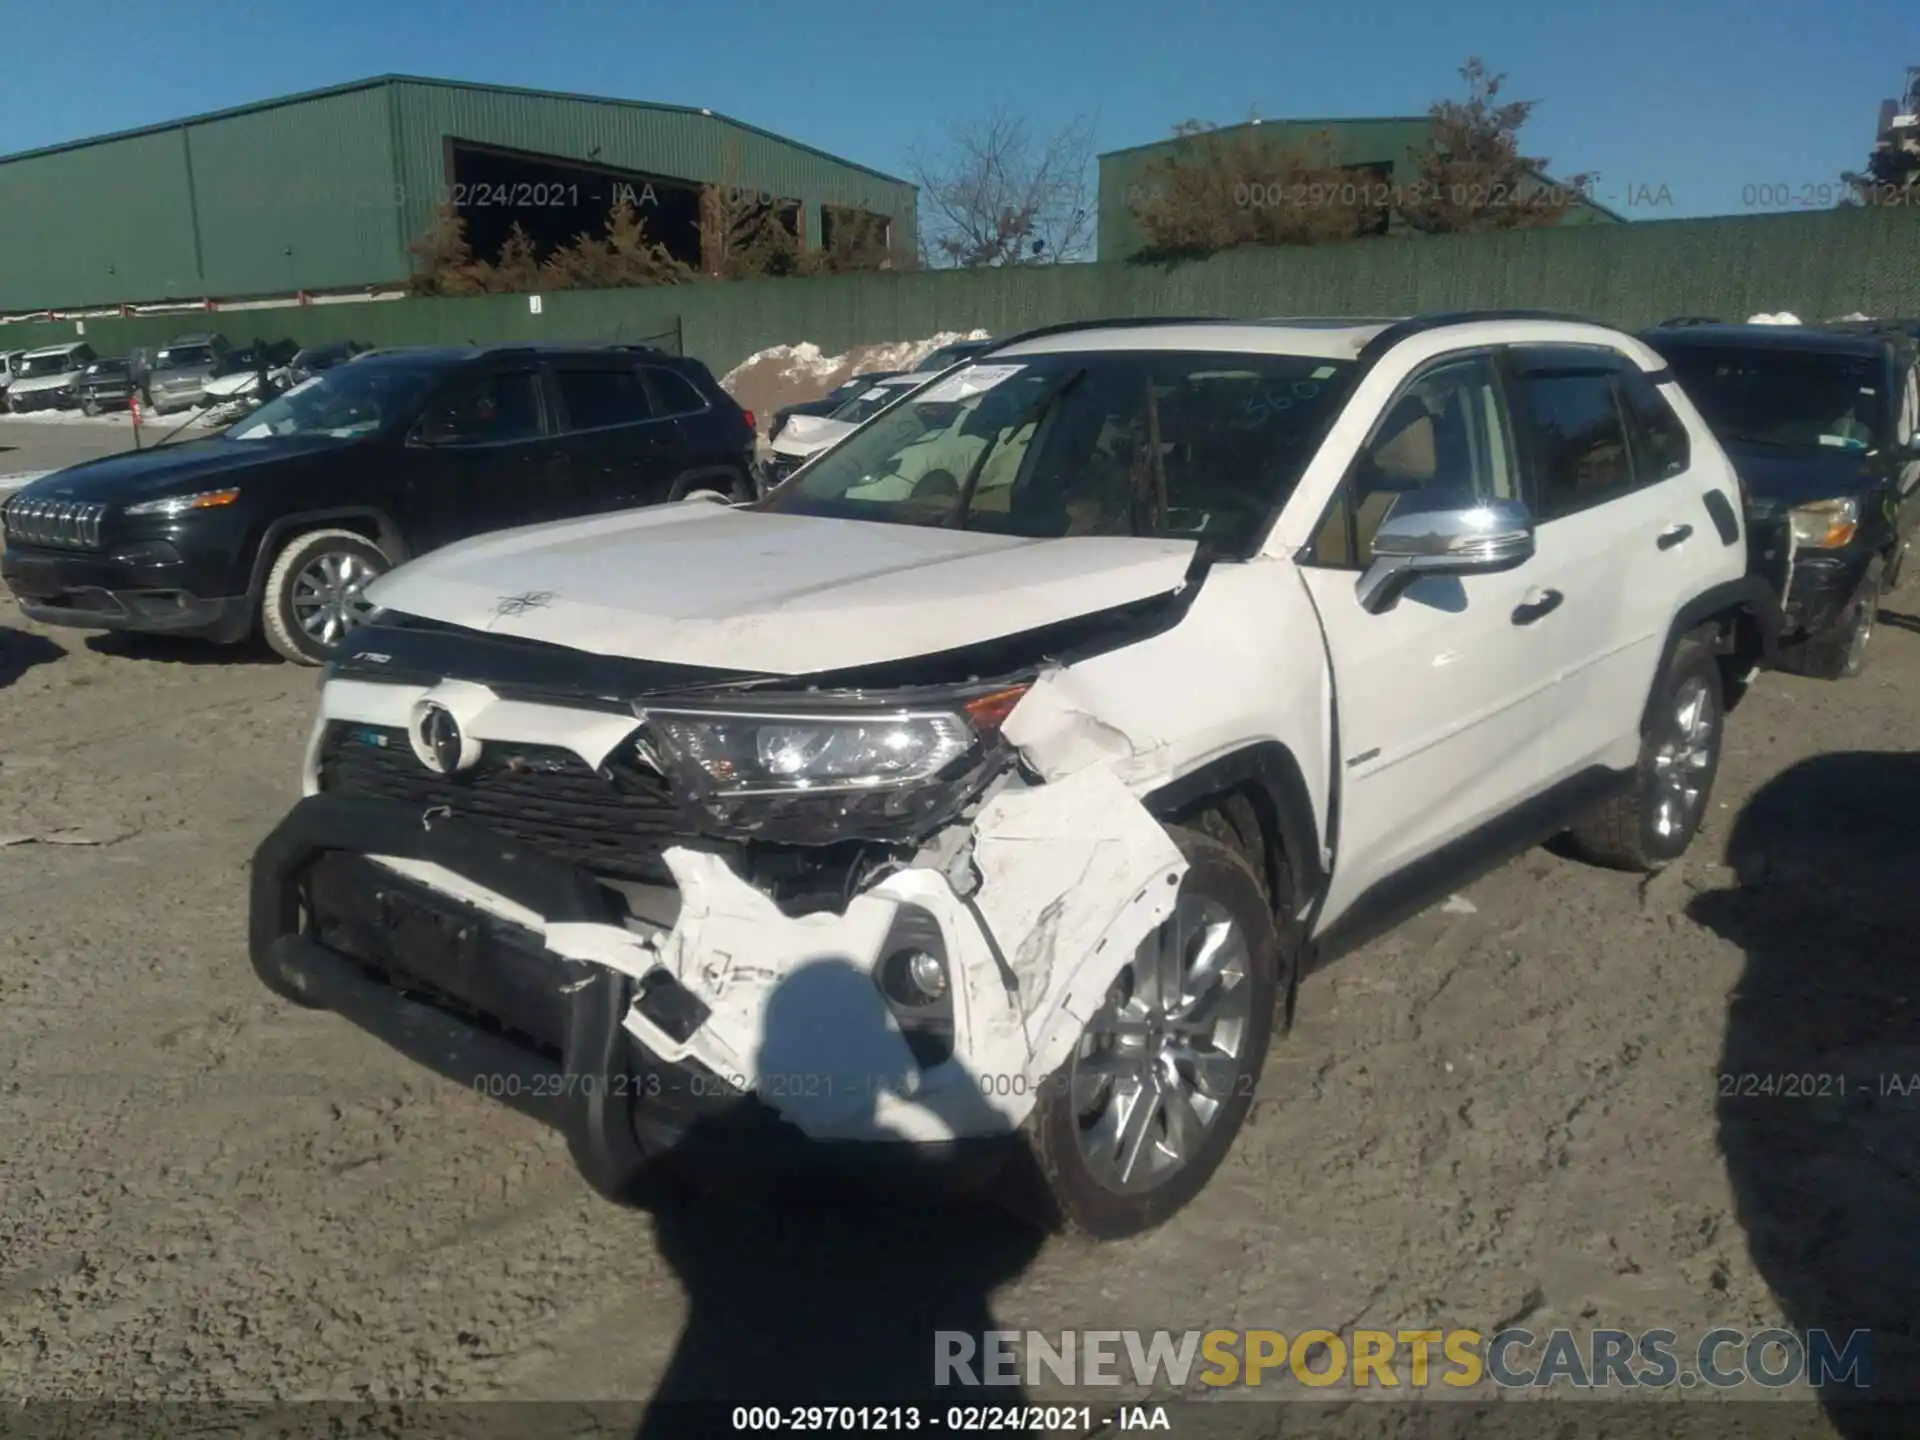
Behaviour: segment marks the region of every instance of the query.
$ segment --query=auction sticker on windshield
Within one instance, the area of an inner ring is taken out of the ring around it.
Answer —
[[[886,399],[890,393],[886,387],[876,386],[862,393],[858,398],[863,401]]]
[[[998,365],[976,365],[940,381],[919,395],[918,399],[928,402],[953,402],[973,397],[1000,384],[1026,367],[1020,364],[1002,364]]]

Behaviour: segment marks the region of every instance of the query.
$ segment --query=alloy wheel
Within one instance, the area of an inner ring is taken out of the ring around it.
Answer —
[[[1130,1195],[1158,1187],[1185,1168],[1198,1154],[1243,1072],[1243,1058],[1251,1037],[1248,939],[1223,904],[1199,894],[1182,894],[1170,919],[1143,943],[1090,1022],[1069,1074],[1081,1154],[1092,1176],[1106,1189]]]
[[[1713,762],[1717,718],[1707,680],[1696,675],[1688,678],[1678,689],[1671,705],[1668,736],[1656,749],[1653,756],[1655,800],[1653,821],[1655,833],[1668,840],[1687,833],[1696,820],[1705,798],[1707,774]]]
[[[365,617],[370,607],[364,599],[364,590],[380,573],[361,556],[345,552],[324,552],[314,557],[295,577],[289,602],[295,621],[309,638],[329,647],[339,644]]]

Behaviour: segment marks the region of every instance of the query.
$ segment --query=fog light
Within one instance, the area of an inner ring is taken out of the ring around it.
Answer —
[[[948,980],[944,964],[937,956],[922,951],[913,953],[907,961],[907,978],[914,988],[931,1001],[945,996],[948,986]]]

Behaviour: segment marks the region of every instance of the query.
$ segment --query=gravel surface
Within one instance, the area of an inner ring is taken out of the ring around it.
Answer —
[[[1891,597],[1866,676],[1840,685],[1767,675],[1734,717],[1708,829],[1685,861],[1647,884],[1534,850],[1303,987],[1295,1032],[1277,1045],[1254,1120],[1212,1187],[1163,1230],[1113,1248],[1031,1238],[988,1215],[860,1201],[784,1216],[727,1199],[622,1210],[587,1192],[550,1129],[433,1073],[335,1015],[290,1009],[256,983],[242,951],[247,857],[292,800],[317,677],[257,655],[40,630],[0,600],[0,840],[0,946],[0,1396],[159,1399],[629,1399],[709,1391],[742,1400],[770,1372],[845,1385],[925,1373],[931,1328],[1496,1327],[1831,1327],[1873,1329],[1878,1381],[1915,1389],[1914,1299],[1920,1292],[1920,1046],[1914,1027],[1920,600]],[[1871,1433],[1811,1416],[1802,1434]]]

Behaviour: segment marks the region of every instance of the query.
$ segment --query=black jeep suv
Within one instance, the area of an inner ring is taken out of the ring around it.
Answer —
[[[330,368],[216,435],[89,462],[40,478],[0,507],[5,539],[0,572],[26,616],[50,625],[191,635],[229,644],[260,630],[281,656],[308,665],[325,661],[367,611],[363,591],[374,578],[412,556],[479,533],[681,499],[697,489],[752,498],[753,423],[700,362],[639,346],[518,346],[396,349]]]
[[[1920,384],[1915,344],[1907,326],[1896,322],[1809,327],[1670,322],[1641,336],[1664,358],[1727,452],[1745,489],[1756,548],[1774,553],[1774,571],[1790,567],[1778,664],[1784,669],[1831,680],[1860,674],[1882,594],[1899,586],[1914,528],[1920,523]]]

